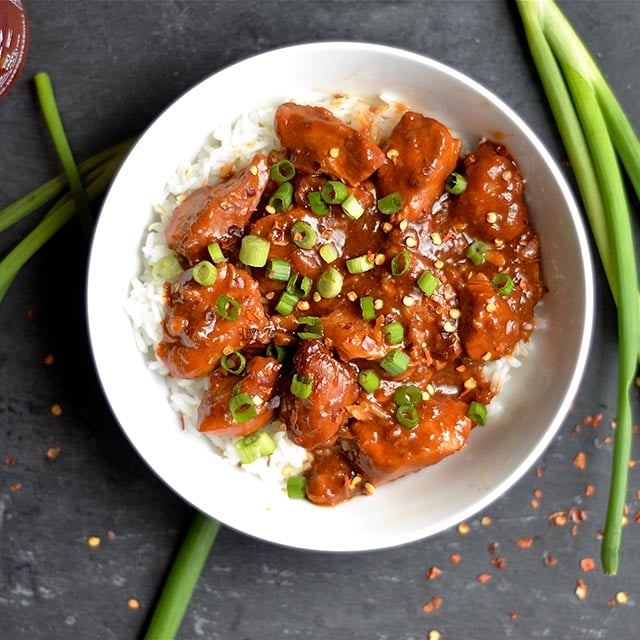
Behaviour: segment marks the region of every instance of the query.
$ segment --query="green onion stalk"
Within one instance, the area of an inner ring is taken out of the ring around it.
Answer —
[[[640,343],[640,312],[637,271],[629,207],[619,161],[623,164],[636,192],[640,198],[640,143],[622,109],[587,49],[553,0],[517,0],[531,53],[570,161],[612,295],[617,307],[619,352],[618,375],[617,418],[609,499],[601,553],[603,569],[606,574],[617,574],[628,474],[628,467],[632,446],[632,413],[630,395],[635,379]]]

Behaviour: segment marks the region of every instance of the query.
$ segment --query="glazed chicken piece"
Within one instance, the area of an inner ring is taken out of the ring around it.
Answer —
[[[309,500],[315,504],[323,506],[333,506],[347,500],[361,491],[361,486],[353,481],[357,473],[344,453],[335,447],[323,450],[314,453],[314,461],[312,469],[307,478],[306,494]]]
[[[361,470],[367,480],[375,485],[387,482],[435,463],[461,449],[467,440],[471,427],[471,421],[466,415],[468,408],[466,403],[452,397],[438,394],[425,401],[421,401],[418,406],[419,422],[415,428],[408,429],[385,420],[369,420],[365,422],[354,422],[351,427],[354,438],[350,443],[349,455],[355,466]]]
[[[389,350],[389,345],[385,342],[382,330],[384,318],[381,314],[375,321],[366,321],[350,307],[340,306],[322,319],[324,336],[329,339],[343,361],[349,361],[357,359],[374,360],[379,361]]]
[[[291,152],[291,159],[296,169],[312,174],[322,173],[343,181],[352,186],[366,179],[383,164],[385,157],[382,151],[362,134],[344,123],[325,108],[297,104],[289,102],[281,105],[277,108],[275,116],[275,130],[282,144]]]
[[[168,247],[184,257],[191,265],[208,257],[206,249],[209,244],[217,241],[225,252],[232,250],[239,244],[244,230],[252,214],[256,209],[269,179],[269,167],[265,156],[259,153],[253,159],[249,166],[225,181],[213,186],[203,186],[194,191],[181,203],[175,207],[165,231]]]
[[[212,371],[224,353],[240,349],[259,340],[266,325],[266,319],[257,283],[243,270],[225,263],[218,267],[218,277],[211,286],[202,286],[190,278],[190,270],[186,271],[181,280],[173,285],[167,282],[167,313],[163,324],[164,336],[157,349],[157,353],[166,365],[171,375],[178,378],[196,378]],[[237,319],[225,319],[217,308],[220,298],[224,294],[231,298],[227,305],[221,304],[231,318],[237,312]]]
[[[521,329],[521,319],[518,313],[508,304],[507,299],[498,293],[486,275],[478,273],[465,282],[460,292],[461,317],[462,321],[460,332],[462,343],[469,357],[476,361],[497,359],[512,352],[518,341],[522,338]]]
[[[353,369],[335,359],[330,349],[318,340],[304,340],[293,357],[292,372],[312,382],[311,395],[306,400],[295,396],[287,389],[283,395],[280,411],[280,419],[287,424],[288,434],[295,443],[307,449],[313,449],[321,445],[329,445],[348,418],[347,407],[358,398],[359,386]]]
[[[247,362],[245,370],[241,376],[225,372],[221,367],[209,374],[210,388],[203,398],[198,411],[198,431],[212,433],[218,435],[243,436],[253,433],[267,424],[274,418],[275,412],[274,404],[270,402],[274,396],[282,364],[273,358],[257,356]],[[256,411],[256,416],[244,422],[236,422],[229,408],[231,397],[237,393],[247,393],[252,398]]]
[[[428,215],[437,199],[442,195],[446,178],[456,169],[461,147],[461,141],[453,137],[445,126],[435,120],[414,112],[406,112],[397,124],[383,148],[389,158],[377,173],[377,184],[380,197],[393,192],[399,192],[402,198],[403,208],[397,215],[401,219],[412,221]]]
[[[453,210],[455,219],[467,224],[469,233],[479,236],[480,238],[508,242],[524,232],[528,224],[528,214],[524,199],[524,182],[516,164],[507,151],[504,146],[489,142],[483,142],[475,152],[466,157],[464,162],[467,185],[466,190],[460,195],[453,198]]]

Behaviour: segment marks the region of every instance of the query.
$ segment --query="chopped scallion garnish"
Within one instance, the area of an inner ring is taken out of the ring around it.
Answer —
[[[485,426],[487,417],[487,409],[485,405],[477,401],[472,401],[469,406],[467,414],[470,419],[475,423],[481,426]]]
[[[257,412],[255,405],[251,396],[245,392],[241,392],[232,395],[229,404],[229,410],[234,420],[239,423],[243,423],[255,417]],[[241,454],[241,460],[245,463],[249,463],[244,460]],[[238,443],[236,443],[236,447],[238,450]],[[253,462],[253,459],[248,461]]]
[[[418,286],[425,295],[430,296],[434,293],[437,287],[440,283],[440,280],[433,274],[429,270],[425,270],[418,279],[417,282]]]
[[[398,349],[391,349],[382,359],[379,364],[386,372],[393,376],[397,376],[403,374],[407,369],[411,360],[409,356],[404,352]]]
[[[377,206],[380,212],[386,215],[389,215],[397,212],[401,210],[403,205],[401,195],[399,192],[393,192],[378,200]]]
[[[368,321],[375,320],[376,314],[373,297],[371,296],[364,296],[360,298],[360,305],[363,319]]]
[[[299,299],[305,298],[311,291],[313,284],[313,280],[306,276],[303,277],[298,285],[299,272],[291,275],[286,286],[286,292],[294,295]]]
[[[287,348],[283,346],[274,343],[270,343],[266,349],[266,355],[277,360],[282,363],[287,359],[289,353]]]
[[[396,414],[396,419],[401,426],[407,429],[412,429],[416,427],[419,421],[419,415],[415,405],[403,405],[397,407]]]
[[[466,190],[467,184],[466,178],[457,172],[452,172],[445,182],[445,188],[447,192],[453,195],[460,195]]]
[[[299,297],[287,291],[283,291],[275,307],[275,311],[280,314],[284,316],[291,314],[296,305],[299,300]]]
[[[373,369],[364,369],[359,372],[358,377],[358,381],[362,388],[368,393],[372,393],[378,389],[380,385],[380,381],[378,376]]]
[[[208,245],[207,249],[213,263],[216,264],[227,261],[226,260],[220,246],[218,242],[213,242]]]
[[[328,181],[322,186],[321,193],[323,200],[329,204],[341,204],[347,197],[349,195],[347,187],[344,183],[336,181]]]
[[[331,207],[324,201],[322,197],[321,192],[309,192],[307,196],[308,201],[312,212],[317,216],[324,216],[328,215],[331,211]]]
[[[267,239],[254,235],[245,235],[242,239],[239,254],[239,258],[242,263],[248,266],[255,267],[264,267],[268,258],[270,247],[270,243]]]
[[[240,375],[244,370],[246,366],[246,357],[239,351],[234,351],[230,354],[224,354],[221,358],[220,362],[222,370],[235,375]]]
[[[509,296],[512,292],[514,288],[514,282],[512,278],[506,273],[499,273],[492,277],[491,282],[495,290],[502,296]]]
[[[290,388],[291,393],[295,396],[301,399],[307,399],[311,394],[313,387],[313,381],[296,373],[293,375]]]
[[[393,276],[401,276],[406,274],[409,270],[411,262],[411,257],[409,251],[404,249],[394,256],[391,261],[391,272]]]
[[[339,256],[338,250],[334,243],[330,242],[321,246],[319,250],[319,254],[326,263],[329,264],[335,261]]]
[[[182,273],[182,268],[176,254],[170,254],[159,259],[154,265],[152,269],[152,275],[154,279],[165,281],[171,280]]]
[[[193,267],[192,272],[193,279],[199,284],[203,286],[210,286],[214,284],[217,278],[217,268],[210,262],[205,260],[198,263]]]
[[[239,317],[241,307],[240,303],[229,295],[223,294],[216,300],[216,310],[219,316],[225,320],[234,321]]]
[[[344,278],[341,272],[334,267],[330,267],[321,273],[316,283],[316,290],[322,298],[334,298],[338,296],[342,289]]]
[[[234,445],[239,456],[242,464],[250,464],[261,458],[269,456],[276,450],[276,445],[272,438],[265,432],[261,431],[243,437],[237,441]],[[238,394],[241,395],[249,395],[247,394]]]
[[[289,181],[295,176],[295,169],[293,164],[288,159],[283,159],[273,164],[270,170],[270,176],[275,182],[282,183]]]
[[[291,236],[294,243],[297,246],[304,249],[310,249],[314,247],[316,243],[317,237],[316,233],[312,227],[307,223],[303,221],[298,221],[291,227]]]
[[[323,335],[323,327],[321,318],[316,316],[305,316],[297,319],[298,324],[305,327],[303,331],[299,331],[297,335],[301,339],[305,340],[310,339],[320,339]]]
[[[422,395],[420,389],[414,385],[405,385],[397,388],[394,393],[393,396],[394,403],[398,406],[415,405],[421,400]]]
[[[362,216],[364,212],[364,208],[360,202],[357,199],[354,194],[350,194],[342,203],[342,208],[345,214],[346,215],[353,220],[357,220]]]
[[[270,198],[268,204],[278,213],[282,213],[287,211],[293,202],[293,185],[289,182],[283,182]]]
[[[476,240],[468,246],[465,255],[474,265],[478,266],[484,263],[486,259],[486,255],[488,247],[487,244],[480,240]]]
[[[265,274],[268,279],[279,281],[288,281],[291,274],[291,265],[288,260],[276,258],[269,258],[265,266]]]
[[[287,480],[287,494],[290,499],[302,499],[306,498],[306,494],[307,478],[303,476],[290,476]]]
[[[394,345],[398,344],[402,342],[404,338],[404,327],[400,322],[396,321],[392,321],[383,326],[382,330],[385,340],[387,344]]]
[[[354,274],[358,274],[366,272],[374,268],[375,264],[372,258],[369,254],[365,254],[360,256],[346,260],[346,266],[349,273]]]

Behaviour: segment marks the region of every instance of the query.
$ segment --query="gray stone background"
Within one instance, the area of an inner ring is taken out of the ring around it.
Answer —
[[[572,410],[547,452],[513,489],[472,520],[465,536],[454,527],[432,538],[387,551],[339,555],[302,552],[273,546],[224,528],[205,567],[183,625],[180,638],[408,640],[426,639],[436,629],[443,638],[474,640],[501,638],[637,639],[640,601],[640,525],[633,519],[639,509],[640,465],[630,470],[629,511],[619,576],[606,578],[600,570],[598,531],[603,527],[611,459],[611,421],[615,418],[616,342],[614,308],[598,266],[596,331],[585,377]],[[112,416],[97,384],[86,340],[83,299],[86,245],[78,223],[71,223],[26,266],[0,307],[0,637],[12,640],[140,638],[171,561],[192,513],[135,455]],[[31,26],[31,46],[26,68],[15,89],[0,104],[0,207],[10,202],[60,171],[35,100],[32,78],[40,69],[50,72],[71,144],[79,160],[140,131],[163,109],[190,86],[229,63],[283,44],[338,38],[401,46],[453,66],[495,91],[527,121],[560,162],[564,154],[528,54],[517,10],[511,1],[417,2],[255,0],[219,2],[26,0]],[[573,0],[560,3],[597,58],[637,130],[640,126],[640,89],[636,61],[640,56],[640,2],[582,2]],[[0,236],[0,254],[4,254],[35,222],[27,220]],[[548,514],[571,509],[579,522],[554,527]],[[574,592],[579,578],[588,586],[587,599],[579,600]],[[422,608],[436,596],[443,606],[429,614]],[[584,470],[572,465],[579,451],[587,456]],[[55,461],[44,459],[50,447],[61,448]],[[593,557],[596,569],[586,572],[580,563]],[[443,571],[435,580],[426,576],[434,565]],[[520,538],[534,538],[529,549],[517,545]],[[96,549],[86,544],[90,535],[102,540]],[[63,408],[60,417],[50,413],[54,403]],[[131,597],[140,602],[137,610],[126,606]],[[611,606],[622,591],[628,601]],[[602,414],[596,429],[586,421]],[[486,573],[493,578],[482,584],[476,577]]]

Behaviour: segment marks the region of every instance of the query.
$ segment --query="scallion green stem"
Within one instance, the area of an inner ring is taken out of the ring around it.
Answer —
[[[630,214],[616,151],[622,160],[637,191],[640,184],[640,144],[617,101],[584,45],[553,0],[517,1],[532,54],[569,157],[579,187],[610,287],[618,308],[618,338],[619,344],[617,418],[609,499],[601,556],[604,573],[617,573],[632,437],[632,410],[629,396],[634,382],[640,341],[640,312],[637,271]]]
[[[85,234],[89,237],[91,233],[92,223],[88,196],[85,190],[67,138],[64,129],[57,106],[50,78],[46,72],[37,73],[34,79],[38,97],[46,124],[68,180],[71,191],[73,195]]]
[[[64,174],[60,174],[0,210],[0,232],[4,231],[49,202],[62,193],[68,185],[68,180]],[[86,183],[88,174],[116,156],[120,156],[130,148],[134,139],[130,139],[109,148],[90,157],[78,165],[78,169],[82,178]]]
[[[220,526],[218,522],[199,513],[196,513],[185,538],[179,550],[171,568],[159,600],[156,606],[149,626],[145,635],[145,640],[166,640],[175,638],[200,575],[219,530]]]
[[[0,301],[1,301],[21,268],[37,251],[75,215],[77,209],[74,201],[68,193],[56,203],[36,227],[21,240],[0,262]],[[116,156],[102,166],[101,170],[93,169],[96,173],[95,178],[88,183],[87,192],[89,198],[94,199],[102,194],[110,182],[115,172],[122,162],[122,156]]]

